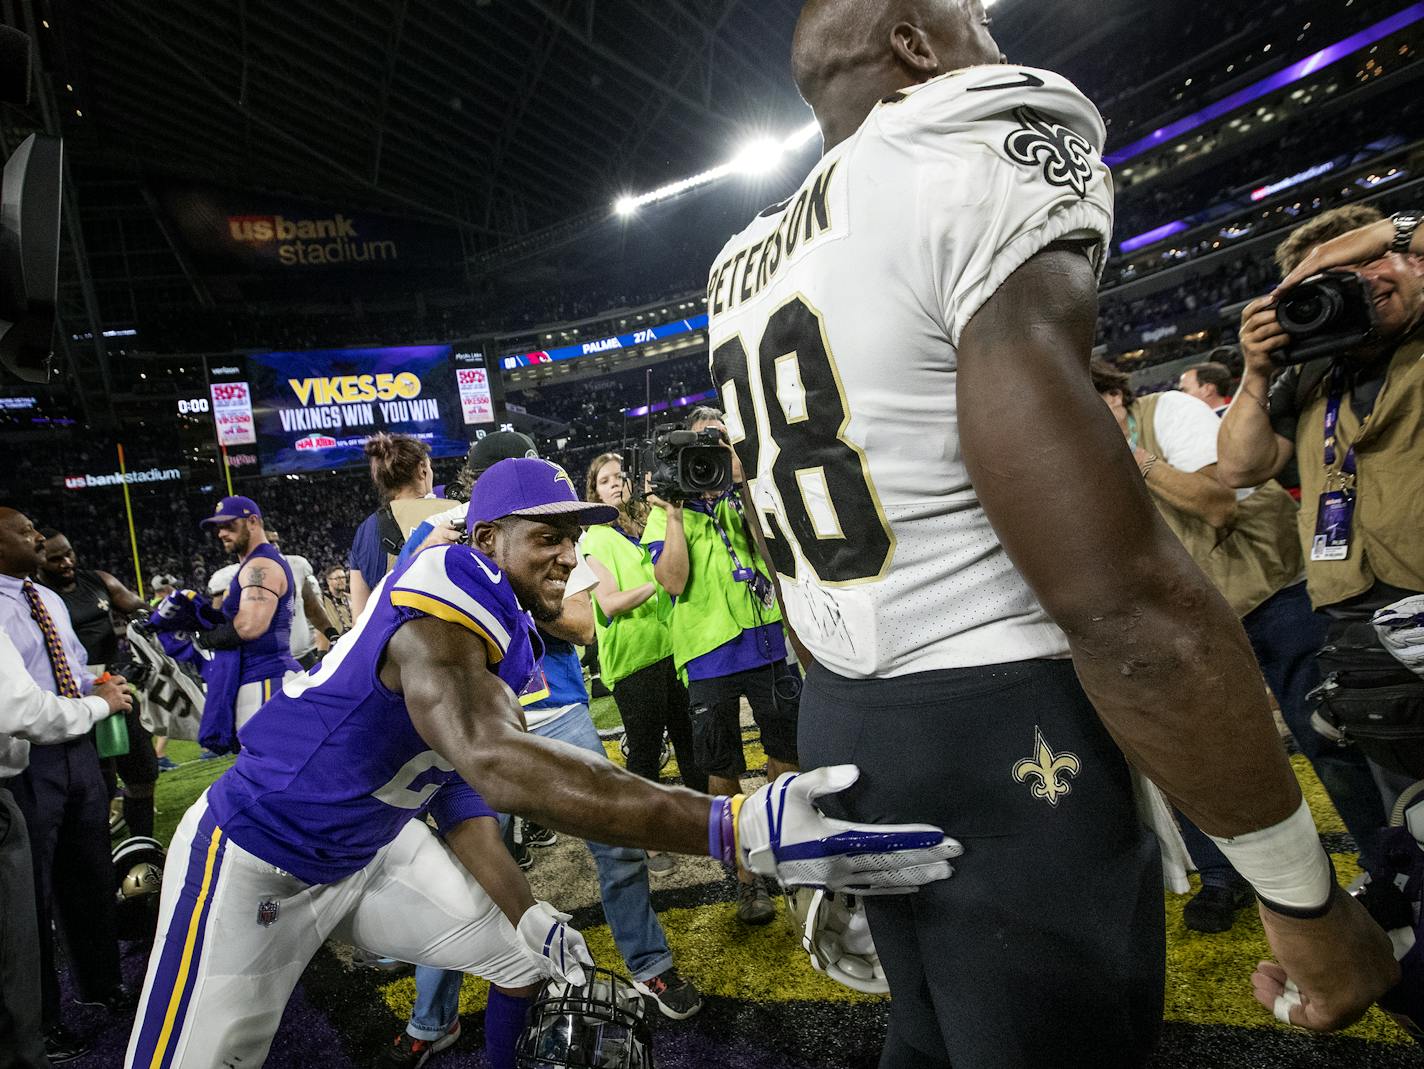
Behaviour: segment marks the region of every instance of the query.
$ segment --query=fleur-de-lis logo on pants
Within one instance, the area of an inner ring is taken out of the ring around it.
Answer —
[[[1066,778],[1077,774],[1082,770],[1078,756],[1070,752],[1055,754],[1043,738],[1040,728],[1035,727],[1035,757],[1019,760],[1013,767],[1013,776],[1019,782],[1025,782],[1031,777],[1039,781],[1032,786],[1033,796],[1047,801],[1056,808],[1059,798],[1071,792],[1071,785]]]
[[[1022,127],[1008,136],[1004,149],[1011,158],[1024,165],[1042,165],[1044,178],[1051,185],[1070,187],[1081,198],[1086,197],[1088,184],[1093,175],[1092,146],[1085,138],[1063,125],[1049,121],[1032,107],[1015,108],[1013,114]]]

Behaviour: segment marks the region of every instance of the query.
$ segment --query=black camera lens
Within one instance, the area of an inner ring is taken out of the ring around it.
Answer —
[[[717,457],[701,451],[689,456],[685,469],[685,476],[690,486],[700,489],[711,490],[718,489],[723,477],[722,465]]]
[[[1347,299],[1338,281],[1329,277],[1317,280],[1304,282],[1282,297],[1277,308],[1277,321],[1286,332],[1293,335],[1309,335],[1328,329],[1344,310]]]

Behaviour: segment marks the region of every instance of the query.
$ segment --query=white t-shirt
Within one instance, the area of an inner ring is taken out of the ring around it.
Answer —
[[[1069,647],[1003,551],[966,472],[956,427],[957,344],[967,323],[1013,271],[1054,241],[1080,242],[1100,269],[1112,229],[1112,184],[1100,156],[1105,130],[1094,106],[1059,75],[1009,65],[955,71],[885,98],[850,139],[830,149],[794,196],[764,212],[726,246],[713,265],[708,294],[712,370],[781,584],[789,620],[819,662],[843,676],[866,678],[1066,655]]]
[[[1159,397],[1153,415],[1153,428],[1161,453],[1161,459],[1172,467],[1184,472],[1193,473],[1218,462],[1217,443],[1221,419],[1207,403],[1180,391],[1167,391]],[[1237,500],[1244,500],[1254,492],[1254,487],[1236,490]]]
[[[293,575],[293,615],[290,633],[289,645],[293,656],[299,658],[313,651],[316,645],[314,629],[307,619],[303,598],[303,589],[312,589],[320,597],[320,589],[309,561],[303,556],[282,554]],[[208,579],[208,593],[212,596],[226,595],[233,579],[240,567],[239,562],[223,566]]]

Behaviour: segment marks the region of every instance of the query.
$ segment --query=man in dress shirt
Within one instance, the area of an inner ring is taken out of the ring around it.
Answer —
[[[0,786],[0,901],[5,905],[0,911],[0,1050],[9,1051],[16,1069],[41,1069],[51,1064],[46,1055],[40,1024],[40,936],[34,908],[33,865],[25,819],[8,790]],[[6,633],[0,629],[0,781],[20,774],[27,768],[31,743],[54,744],[85,735],[94,723],[113,712],[127,711],[132,704],[122,676],[96,685],[89,697],[67,698],[41,689],[27,672],[22,657]]]
[[[50,1061],[68,1060],[80,1046],[60,1023],[60,994],[51,933],[51,916],[58,920],[81,1004],[101,1005],[118,1014],[132,1009],[135,999],[121,982],[115,923],[107,796],[93,742],[85,735],[66,742],[32,746],[26,770],[3,781],[22,813],[29,832],[40,945],[41,1017]],[[42,690],[73,699],[89,692],[94,687],[84,653],[59,594],[31,580],[43,560],[43,540],[25,514],[0,506],[0,626],[16,647],[27,672]]]

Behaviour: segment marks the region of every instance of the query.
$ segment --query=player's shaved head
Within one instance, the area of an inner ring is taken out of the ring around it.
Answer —
[[[850,135],[881,97],[951,70],[978,64],[998,62],[1003,59],[987,30],[988,21],[981,0],[805,0],[793,38],[792,69],[798,89],[816,113],[827,148]]]

